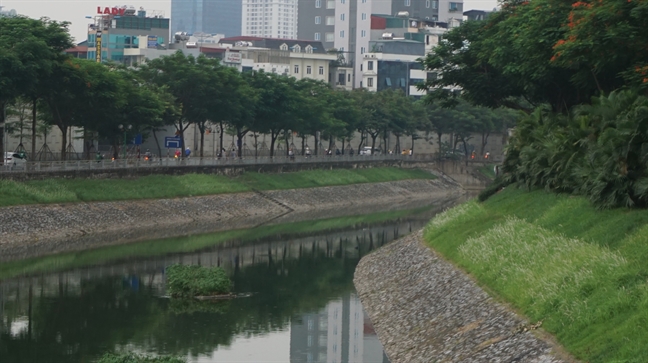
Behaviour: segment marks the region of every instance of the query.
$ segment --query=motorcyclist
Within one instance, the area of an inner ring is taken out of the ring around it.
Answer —
[[[144,155],[145,156],[145,160],[150,161],[151,161],[152,157],[152,154],[149,149],[147,149]]]

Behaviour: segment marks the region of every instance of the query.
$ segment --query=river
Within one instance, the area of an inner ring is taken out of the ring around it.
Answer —
[[[141,353],[182,356],[191,362],[353,362],[382,363],[388,360],[355,292],[352,281],[356,265],[362,256],[397,238],[423,227],[439,208],[429,206],[416,209],[264,227],[251,230],[152,241],[12,262],[0,265],[0,362],[91,362],[107,352],[131,351]],[[165,268],[174,263],[219,266],[225,269],[234,283],[234,292],[247,296],[224,302],[177,301],[165,298]]]

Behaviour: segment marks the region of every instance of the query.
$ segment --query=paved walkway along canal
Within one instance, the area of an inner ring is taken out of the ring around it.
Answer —
[[[563,363],[568,361],[555,356],[551,345],[532,333],[533,327],[490,297],[465,274],[450,263],[440,258],[424,244],[420,231],[380,249],[362,259],[356,271],[354,281],[362,302],[370,317],[392,363],[475,362]]]

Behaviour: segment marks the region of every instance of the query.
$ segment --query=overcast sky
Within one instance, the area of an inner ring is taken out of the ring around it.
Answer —
[[[91,16],[95,15],[97,6],[108,7],[112,7],[118,5],[132,5],[137,8],[142,7],[149,11],[156,10],[163,11],[166,17],[170,17],[170,8],[171,0],[60,0],[0,0],[0,5],[6,10],[14,9],[20,14],[35,18],[46,16],[54,20],[71,22],[70,30],[72,35],[77,43],[86,39],[86,25],[92,21],[89,19],[85,19],[85,16]],[[496,0],[464,0],[464,10],[476,9],[485,10],[492,10],[496,5]]]

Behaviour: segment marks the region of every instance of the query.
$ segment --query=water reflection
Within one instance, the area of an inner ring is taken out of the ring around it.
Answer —
[[[123,350],[185,356],[200,362],[386,362],[382,348],[356,296],[352,283],[353,272],[360,258],[370,251],[423,225],[429,216],[408,217],[308,236],[276,235],[250,241],[226,242],[202,251],[122,260],[83,268],[9,279],[0,282],[0,362],[90,362],[106,352]],[[251,297],[221,302],[178,301],[165,299],[165,267],[173,263],[194,264],[223,267],[234,281],[235,292],[254,292]]]

